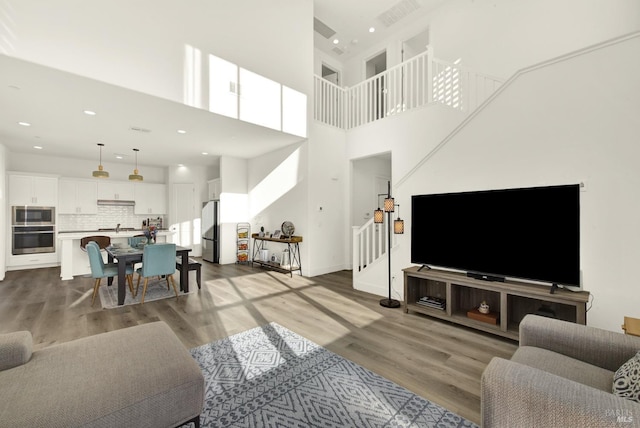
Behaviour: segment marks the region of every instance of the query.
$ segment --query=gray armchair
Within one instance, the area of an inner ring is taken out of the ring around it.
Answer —
[[[588,427],[625,427],[640,426],[640,403],[616,396],[612,392],[614,372],[640,350],[640,338],[563,321],[528,314],[520,324],[520,346],[511,359],[493,358],[483,373],[481,383],[481,418],[484,427],[567,427],[571,426]]]

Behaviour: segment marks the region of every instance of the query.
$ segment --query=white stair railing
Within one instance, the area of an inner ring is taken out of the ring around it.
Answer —
[[[383,223],[379,224],[374,223],[373,218],[369,219],[363,226],[352,226],[353,238],[353,252],[352,267],[354,277],[381,258],[386,258],[388,247],[388,216],[385,214]],[[391,246],[393,247],[397,244],[396,235],[391,233]]]
[[[314,76],[314,119],[320,122],[336,127],[344,129],[344,120],[345,114],[344,107],[346,98],[344,89],[318,76]]]
[[[353,272],[361,271],[371,264],[376,260],[386,254],[387,245],[386,222],[386,218],[383,224],[375,224],[372,217],[362,226],[353,226]]]
[[[344,89],[318,76],[314,76],[314,118],[318,121],[343,129],[349,129],[409,110],[418,108],[433,102],[437,102],[467,113],[471,112],[491,95],[503,83],[502,79],[479,73],[457,64],[445,62],[434,58],[430,51],[426,52],[387,70],[348,89]]]

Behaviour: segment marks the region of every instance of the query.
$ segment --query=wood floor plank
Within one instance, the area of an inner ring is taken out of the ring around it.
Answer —
[[[275,322],[339,354],[476,423],[480,420],[480,375],[493,356],[509,358],[517,347],[514,342],[420,315],[379,306],[380,297],[353,290],[350,270],[308,278],[297,275],[292,276],[245,265],[217,265],[205,262],[202,266],[202,289],[181,297],[107,310],[102,309],[98,298],[91,307],[92,278],[77,277],[69,281],[60,281],[58,268],[50,268],[7,272],[5,280],[0,283],[0,333],[25,329],[32,332],[36,349],[104,332],[161,320],[166,321],[187,348],[198,346],[271,322]],[[194,274],[190,285],[196,287]]]

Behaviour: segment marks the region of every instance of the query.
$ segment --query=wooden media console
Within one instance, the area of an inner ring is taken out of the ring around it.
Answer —
[[[556,290],[554,294],[550,293],[550,286],[514,281],[494,282],[471,278],[461,273],[430,269],[419,270],[418,266],[404,269],[404,293],[405,313],[411,311],[445,320],[512,339],[519,340],[519,323],[528,313],[535,313],[581,324],[586,324],[586,308],[589,298],[589,292],[585,291],[574,292],[561,289]],[[496,323],[488,322],[473,312],[484,301],[489,305],[491,317],[497,319]],[[444,303],[441,307],[429,306],[429,302],[424,301],[425,296]]]

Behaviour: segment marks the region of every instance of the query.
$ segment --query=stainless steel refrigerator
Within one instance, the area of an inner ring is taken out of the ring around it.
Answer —
[[[201,222],[202,236],[202,258],[206,261],[215,263],[219,263],[220,248],[219,250],[220,229],[219,220],[220,216],[219,205],[219,200],[212,200],[207,202],[203,203]]]

